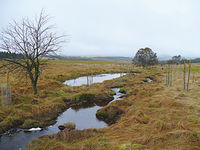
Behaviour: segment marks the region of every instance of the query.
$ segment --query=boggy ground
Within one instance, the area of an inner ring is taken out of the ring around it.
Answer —
[[[103,73],[126,72],[131,70],[133,68],[127,63],[114,62],[92,61],[69,61],[51,60],[46,67],[43,72],[38,82],[38,89],[39,93],[36,95],[32,95],[32,89],[30,81],[26,80],[25,76],[15,73],[9,73],[9,82],[12,87],[12,105],[4,106],[0,106],[0,133],[6,132],[8,130],[14,128],[21,128],[44,127],[53,124],[58,115],[65,110],[70,106],[77,107],[84,101],[86,102],[91,99],[94,99],[97,104],[103,100],[110,101],[112,98],[113,93],[110,89],[103,85],[95,84],[91,90],[87,86],[75,87],[71,87],[63,85],[63,81],[81,76],[99,74]],[[7,78],[6,74],[0,74],[0,83],[6,83]]]
[[[53,135],[46,135],[35,140],[27,146],[27,150],[37,149],[38,150],[51,150],[55,149],[60,150],[113,150],[136,150],[134,149],[148,150],[200,150],[200,119],[199,98],[198,81],[192,82],[190,91],[183,91],[181,87],[181,83],[180,79],[181,75],[173,76],[173,87],[166,87],[166,76],[164,71],[159,68],[156,69],[144,70],[139,74],[124,77],[123,83],[118,80],[106,81],[103,86],[112,87],[122,86],[122,91],[126,93],[126,96],[122,100],[114,102],[98,111],[104,116],[103,119],[114,119],[110,124],[110,126],[98,130],[94,129],[80,130],[71,131],[65,130]],[[150,83],[145,82],[146,76],[154,80]]]

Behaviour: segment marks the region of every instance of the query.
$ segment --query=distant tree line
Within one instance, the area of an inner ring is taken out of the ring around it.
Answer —
[[[191,59],[191,63],[200,63],[200,58],[195,58],[197,59]]]
[[[111,56],[107,56],[103,57],[99,56],[100,57],[96,56],[90,56],[92,57],[88,56],[64,56],[58,55],[54,55],[52,56],[47,56],[47,58],[51,59],[66,60],[74,60],[89,61],[129,61],[130,63],[131,59],[130,57]]]
[[[19,59],[24,57],[22,56],[24,55],[15,53],[5,52],[0,52],[0,60],[7,58],[8,59],[13,59],[11,58]]]
[[[165,64],[176,64],[176,65],[180,64],[184,64],[184,60],[186,63],[189,63],[189,60],[182,57],[180,56],[182,55],[176,55],[178,56],[173,56],[172,58],[165,62]],[[199,61],[200,63],[200,58]],[[192,62],[194,61],[193,59]],[[197,62],[198,64],[198,61]]]
[[[168,60],[164,60],[158,61],[157,54],[153,52],[150,48],[146,47],[147,48],[143,48],[139,49],[135,55],[132,60],[133,63],[139,66],[141,66],[145,67],[154,65],[159,64],[176,64],[176,65],[180,64],[184,64],[184,62],[185,60],[185,63],[189,63],[190,60],[188,59],[186,59],[180,55],[174,56],[170,59]],[[195,58],[197,59],[191,59],[191,63],[200,63],[200,58]]]

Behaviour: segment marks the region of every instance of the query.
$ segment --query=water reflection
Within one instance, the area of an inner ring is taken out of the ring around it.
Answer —
[[[79,77],[80,78],[65,81],[64,84],[71,86],[80,86],[85,84],[89,84],[90,85],[94,83],[100,83],[106,80],[109,80],[120,77],[126,74],[127,73],[116,73],[112,74],[102,74],[93,76],[89,76]]]

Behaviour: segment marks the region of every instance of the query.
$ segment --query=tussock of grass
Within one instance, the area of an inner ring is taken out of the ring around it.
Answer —
[[[141,144],[136,144],[129,142],[125,142],[125,143],[118,145],[117,144],[116,150],[130,150],[128,149],[133,150],[142,150],[146,148],[147,147]]]
[[[40,125],[39,121],[38,121],[31,119],[26,119],[22,125],[20,126],[23,128],[27,128],[38,127]]]
[[[76,128],[76,124],[71,122],[67,122],[69,123],[65,123],[63,124],[58,126],[59,129],[62,130],[66,129],[70,130],[74,130]]]
[[[58,148],[58,147],[64,150],[69,149],[73,150],[73,149],[77,150],[81,148],[89,150],[97,149],[100,146],[106,148],[104,147],[108,147],[106,138],[103,138],[103,133],[95,129],[79,130],[72,130],[70,131],[66,129],[62,131],[61,131],[56,134],[42,136],[39,140],[35,140],[30,144],[27,146],[27,150],[31,150],[33,146],[34,147],[40,149],[45,149]]]
[[[97,118],[104,121],[109,124],[111,124],[116,123],[120,116],[123,112],[119,107],[108,105],[110,106],[107,106],[103,108],[98,110],[96,114]]]
[[[78,103],[84,101],[89,101],[87,102],[94,100],[95,96],[94,94],[88,93],[79,93],[75,95],[71,98],[71,102],[74,103]]]

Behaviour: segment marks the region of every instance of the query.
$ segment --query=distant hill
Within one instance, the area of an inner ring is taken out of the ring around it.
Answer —
[[[103,57],[95,57],[79,56],[63,56],[57,55],[59,56],[48,56],[48,58],[52,59],[67,60],[83,60],[90,61],[88,60],[99,61],[130,61],[133,59],[129,57],[116,57],[118,56],[114,57],[116,56],[110,57],[111,56],[105,57],[107,56]]]
[[[43,57],[47,59],[52,59],[67,60],[82,60],[89,61],[87,60],[100,61],[131,61],[131,58],[127,57],[95,57],[79,56],[64,56],[57,55],[53,56],[49,56]],[[12,58],[10,59],[15,58],[15,59],[17,58],[21,58],[24,56],[21,54],[12,53],[4,52],[0,51],[0,59],[8,58]]]
[[[132,60],[132,58],[130,57],[112,56],[103,56],[105,57],[96,56],[92,57],[88,56],[64,56],[58,55],[55,55],[51,56],[47,56],[43,58],[50,59],[67,60],[77,60],[94,61],[126,61],[131,62]],[[21,58],[24,56],[21,54],[11,53],[0,51],[0,60],[6,58],[12,58],[10,59],[15,58],[15,59],[17,58]],[[163,54],[163,58],[161,55],[159,58],[159,63],[162,64],[166,64],[169,57],[170,60],[169,56],[166,55],[165,57]],[[191,59],[192,63],[200,63],[200,58],[193,58],[195,59]]]
[[[163,61],[171,59],[171,56],[167,55],[158,55],[158,59],[161,61]]]
[[[191,59],[191,62],[194,63],[200,63],[200,58],[194,58],[196,59]]]

